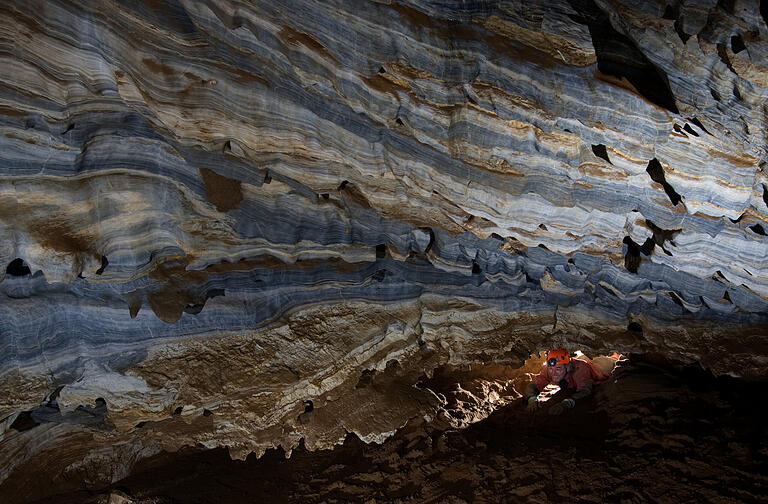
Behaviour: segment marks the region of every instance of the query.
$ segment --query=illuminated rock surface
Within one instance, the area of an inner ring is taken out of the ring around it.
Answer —
[[[446,409],[445,397],[415,383],[437,370],[492,363],[512,373],[533,353],[560,344],[587,353],[664,354],[673,360],[746,380],[768,379],[768,175],[765,170],[768,69],[767,2],[634,2],[578,0],[547,2],[178,1],[102,2],[4,2],[0,29],[0,262],[8,266],[0,288],[0,487],[60,445],[77,446],[52,472],[91,481],[93,488],[122,479],[144,458],[190,446],[222,448],[239,460],[277,446],[327,450],[353,434],[367,442],[384,440],[411,421],[436,421]]]

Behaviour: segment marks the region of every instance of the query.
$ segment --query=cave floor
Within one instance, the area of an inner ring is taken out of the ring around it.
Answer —
[[[632,361],[617,369],[610,380],[596,388],[595,394],[561,417],[548,416],[545,409],[530,414],[519,401],[499,409],[486,419],[461,430],[438,431],[425,423],[411,423],[381,445],[367,445],[353,435],[333,450],[310,452],[301,445],[286,459],[281,449],[268,451],[263,457],[232,462],[225,449],[203,451],[190,449],[172,454],[161,454],[140,463],[133,475],[98,493],[82,491],[51,496],[57,502],[105,502],[111,490],[113,503],[123,496],[140,503],[353,502],[628,502],[695,502],[699,503],[768,502],[768,428],[760,415],[760,405],[766,402],[765,385],[728,378],[715,378],[699,370]]]

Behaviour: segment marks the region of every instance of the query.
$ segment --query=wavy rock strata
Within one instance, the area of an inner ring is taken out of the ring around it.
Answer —
[[[59,459],[63,473],[83,471],[97,479],[116,481],[140,458],[186,445],[227,446],[236,458],[281,444],[288,452],[302,438],[310,449],[329,447],[353,431],[366,441],[382,440],[413,418],[436,418],[444,399],[416,382],[440,367],[493,362],[514,369],[536,351],[561,343],[593,355],[606,352],[657,352],[725,374],[765,380],[768,294],[768,175],[765,171],[768,68],[768,6],[763,2],[636,2],[576,0],[554,2],[360,1],[238,2],[233,0],[101,2],[6,2],[0,26],[0,260],[8,267],[0,285],[0,399],[2,480],[41,450],[25,432],[60,440],[80,438],[78,451]],[[86,470],[90,460],[115,462]]]

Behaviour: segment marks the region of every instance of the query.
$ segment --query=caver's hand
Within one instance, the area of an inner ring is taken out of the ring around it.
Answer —
[[[568,398],[564,399],[564,400],[550,408],[549,413],[551,415],[559,415],[570,409],[572,409],[575,405],[575,400]]]
[[[538,395],[534,396],[532,396],[528,398],[527,403],[527,408],[529,411],[533,411],[537,410],[540,406],[541,402]]]

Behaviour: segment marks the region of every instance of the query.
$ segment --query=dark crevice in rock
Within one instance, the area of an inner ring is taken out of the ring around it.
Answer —
[[[101,260],[101,267],[94,272],[98,275],[99,275],[103,274],[104,270],[108,266],[109,262],[106,256],[102,255]]]
[[[662,18],[669,20],[674,20],[673,26],[675,31],[678,35],[684,45],[691,36],[683,31],[682,25],[679,19],[679,5],[670,5],[668,4],[665,8]]]
[[[711,134],[704,126],[698,118],[694,117],[693,117],[689,119],[689,120],[700,129],[706,133],[706,134],[711,135]]]
[[[760,4],[759,9],[761,16],[763,19],[767,27],[768,25],[768,0],[760,0]]]
[[[26,431],[45,423],[84,425],[90,426],[94,428],[110,430],[114,427],[107,423],[108,412],[105,399],[101,397],[95,399],[94,406],[79,405],[73,410],[61,411],[56,398],[63,387],[60,387],[37,407],[31,410],[20,412],[9,428],[19,431]]]
[[[31,270],[21,258],[16,258],[8,264],[6,270],[6,274],[13,276],[25,276],[31,274]]]
[[[349,203],[353,203],[363,208],[368,209],[373,208],[365,195],[356,184],[351,183],[345,179],[339,186],[339,191],[342,192],[345,202]]]
[[[595,51],[599,72],[616,77],[626,78],[639,93],[650,102],[675,113],[678,111],[669,83],[667,75],[650,61],[631,39],[617,31],[611,24],[609,17],[601,10],[593,0],[569,0],[571,7],[579,14],[573,19],[588,26]]]
[[[131,319],[135,318],[138,314],[142,305],[141,300],[135,298],[131,299],[129,298],[128,302],[129,310],[129,315]]]
[[[696,137],[699,137],[699,135],[690,125],[686,123],[683,129],[690,134]]]
[[[387,248],[386,244],[377,244],[375,248],[375,254],[377,259],[382,259],[386,257],[387,255]]]
[[[756,233],[760,235],[765,236],[767,235],[765,230],[761,224],[757,223],[757,224],[750,226],[749,225],[749,229]]]
[[[637,273],[641,261],[640,254],[640,246],[636,243],[627,235],[623,240],[623,242],[627,248],[625,255],[625,268],[632,273]]]
[[[401,126],[405,124],[403,122],[399,117],[397,118],[396,118],[395,122],[399,125]]]
[[[421,229],[429,233],[429,241],[424,251],[425,254],[429,252],[432,248],[435,242],[435,235],[434,230],[430,227],[423,227]]]
[[[764,183],[762,186],[763,187],[763,191],[762,198],[767,208],[768,206],[768,185],[767,187]]]
[[[270,184],[272,180],[272,178],[268,170],[266,171],[265,172],[263,182],[265,184]]]
[[[652,238],[647,238],[644,243],[640,247],[640,251],[643,255],[647,256],[651,254],[652,253],[654,249],[656,244]]]
[[[14,422],[10,425],[10,429],[13,429],[20,432],[26,431],[35,427],[40,424],[32,418],[31,411],[24,411],[19,413]]]
[[[225,289],[209,289],[205,295],[205,299],[201,302],[193,302],[188,304],[183,308],[183,312],[192,315],[197,315],[202,312],[205,306],[206,301],[211,298],[225,295]]]
[[[679,20],[676,20],[673,25],[674,28],[679,37],[683,43],[683,44],[687,43],[687,41],[690,37],[690,35],[684,32],[684,31]]]
[[[472,274],[480,274],[482,270],[478,263],[474,260],[472,262]]]
[[[308,413],[312,412],[314,408],[313,402],[311,399],[307,399],[303,401],[304,407],[304,413]]]
[[[738,87],[739,86],[734,85],[733,90],[733,94],[736,99],[740,101],[743,101],[743,97]]]
[[[719,93],[714,89],[710,89],[710,93],[713,99],[719,102],[721,101],[721,97]]]
[[[740,35],[735,35],[731,37],[731,49],[733,53],[737,54],[742,51],[746,49],[743,39]]]
[[[607,151],[606,146],[602,144],[598,144],[596,145],[592,145],[592,151],[594,155],[605,160],[610,164],[612,164],[609,158]]]
[[[732,65],[726,49],[725,44],[719,43],[721,44],[717,44],[717,53],[721,60],[727,67],[732,73],[736,74],[737,73]]]
[[[679,306],[685,308],[683,301],[678,294],[673,291],[671,291],[668,293],[673,302]]]
[[[631,332],[638,333],[642,334],[643,330],[642,326],[638,323],[633,321],[628,324],[627,330]]]
[[[206,300],[209,299],[220,296],[225,296],[225,289],[213,288],[215,289],[211,289],[206,292]]]
[[[378,71],[379,74],[383,74],[387,72],[386,71],[383,67],[380,67]]]
[[[197,315],[197,314],[201,313],[204,307],[204,303],[198,303],[194,304],[188,304],[183,310],[185,313],[193,315]]]
[[[666,182],[663,168],[657,159],[653,158],[649,163],[646,171],[650,176],[653,181],[662,185],[665,192],[674,206],[681,202],[681,197],[668,182]]]
[[[650,220],[646,219],[646,225],[650,228],[653,233],[653,242],[657,245],[663,248],[664,244],[668,241],[674,246],[676,244],[672,241],[674,237],[682,231],[682,229],[663,229],[656,225]]]

